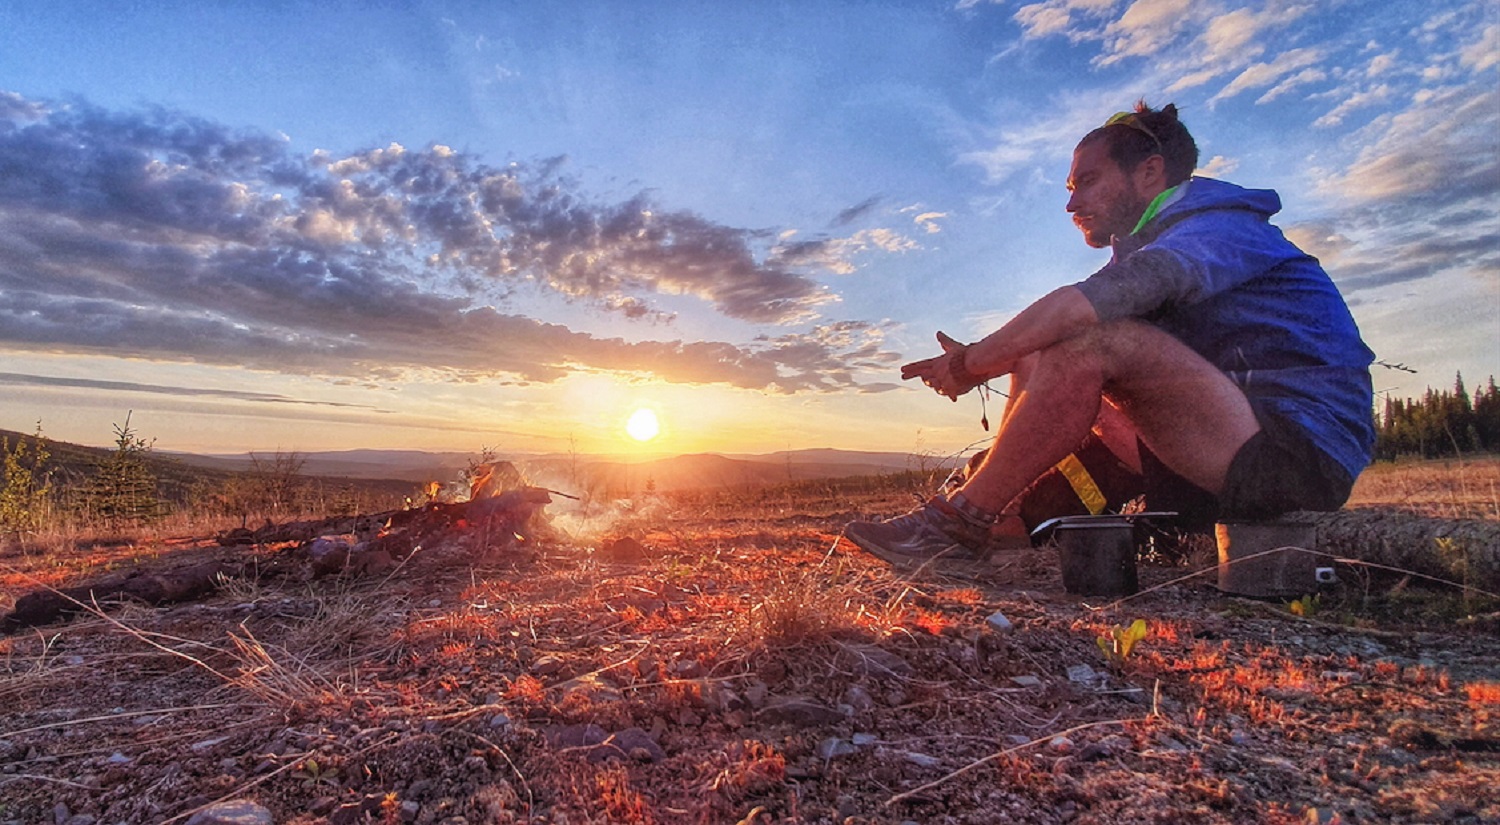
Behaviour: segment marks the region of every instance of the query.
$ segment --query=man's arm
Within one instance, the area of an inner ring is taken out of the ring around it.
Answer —
[[[1099,321],[1091,303],[1076,286],[1066,286],[1053,291],[1029,306],[996,331],[966,348],[939,332],[939,340],[945,350],[942,355],[905,365],[902,369],[903,379],[918,377],[939,393],[954,399],[972,389],[975,384],[1011,373],[1020,359],[1036,351],[1073,337]]]

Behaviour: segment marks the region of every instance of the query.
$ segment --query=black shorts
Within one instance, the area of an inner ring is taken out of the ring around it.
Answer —
[[[1190,529],[1202,529],[1219,520],[1264,520],[1297,510],[1330,511],[1339,509],[1349,497],[1353,482],[1342,466],[1313,444],[1298,426],[1249,399],[1261,429],[1238,450],[1228,469],[1224,492],[1217,497],[1171,471],[1141,442],[1142,481],[1147,509],[1179,513],[1179,522]]]
[[[1298,426],[1250,399],[1261,429],[1240,448],[1230,463],[1223,495],[1217,496],[1174,473],[1139,440],[1140,473],[1128,468],[1097,436],[1091,434],[1073,454],[1086,467],[1090,481],[1104,497],[1106,511],[1115,512],[1139,497],[1147,511],[1175,512],[1177,527],[1191,532],[1210,529],[1217,520],[1260,520],[1299,510],[1338,510],[1348,498],[1353,481],[1342,467],[1313,444]],[[1051,518],[1093,512],[1082,501],[1076,487],[1055,467],[1040,476],[1019,498],[1018,513],[1030,529]],[[968,472],[972,472],[984,454],[983,450],[971,460]]]
[[[1251,404],[1261,428],[1234,456],[1227,473],[1224,492],[1219,496],[1220,518],[1250,520],[1269,518],[1296,510],[1331,511],[1340,509],[1350,496],[1354,480],[1341,465],[1314,444],[1301,428],[1279,415],[1266,409],[1252,398]]]

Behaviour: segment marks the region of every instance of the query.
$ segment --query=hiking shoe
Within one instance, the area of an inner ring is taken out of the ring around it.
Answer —
[[[987,559],[988,531],[968,524],[939,496],[906,515],[879,522],[855,521],[845,526],[844,535],[861,548],[899,569],[915,570],[937,562],[960,562],[970,565]]]

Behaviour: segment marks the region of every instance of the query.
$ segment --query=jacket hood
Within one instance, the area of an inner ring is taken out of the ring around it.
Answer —
[[[1164,220],[1170,222],[1192,212],[1215,209],[1238,209],[1260,213],[1268,218],[1281,210],[1281,200],[1274,190],[1249,189],[1230,183],[1211,178],[1193,177],[1181,185],[1178,193],[1162,209],[1153,223]]]

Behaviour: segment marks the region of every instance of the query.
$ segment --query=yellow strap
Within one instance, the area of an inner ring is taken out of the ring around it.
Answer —
[[[1098,515],[1104,511],[1107,501],[1105,496],[1082,462],[1075,455],[1070,454],[1055,466],[1068,482],[1091,515]]]

